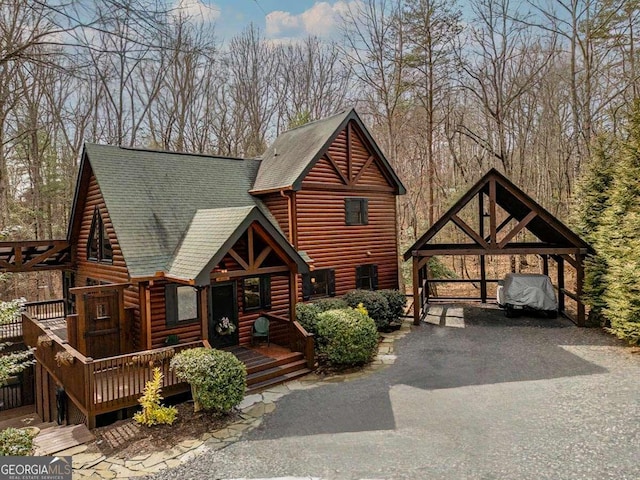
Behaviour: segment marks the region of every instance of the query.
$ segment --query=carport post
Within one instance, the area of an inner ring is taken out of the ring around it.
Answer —
[[[558,306],[560,312],[564,312],[565,308],[565,298],[564,289],[565,285],[564,278],[564,259],[559,256],[556,257],[557,265],[557,270],[558,300]]]
[[[542,268],[542,272],[544,275],[548,275],[549,273],[549,268],[548,255],[541,255],[543,263]]]
[[[577,262],[576,267],[576,275],[577,317],[577,323],[579,327],[584,327],[586,323],[586,317],[585,306],[582,300],[583,287],[584,279],[584,270],[583,257],[579,252],[575,254]]]
[[[485,256],[481,254],[480,259],[480,266],[481,280],[480,284],[481,302],[486,304],[487,300],[487,290],[486,271]]]
[[[421,297],[419,290],[419,257],[417,253],[414,253],[413,257],[413,306],[414,318],[413,325],[420,325],[420,317],[422,308],[422,304]]]

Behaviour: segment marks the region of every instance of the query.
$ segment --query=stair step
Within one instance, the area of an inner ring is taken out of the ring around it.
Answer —
[[[247,390],[247,394],[256,393],[269,387],[290,381],[308,374],[313,371],[307,368],[303,368],[286,374],[271,378],[249,386]]]
[[[304,356],[298,352],[292,352],[291,354],[278,359],[264,357],[260,359],[256,359],[252,361],[244,361],[249,376],[256,373],[268,370],[272,368],[299,361],[304,360]]]
[[[252,373],[247,376],[247,385],[251,386],[254,384],[289,373],[306,368],[306,360],[302,359],[271,367],[270,368]]]

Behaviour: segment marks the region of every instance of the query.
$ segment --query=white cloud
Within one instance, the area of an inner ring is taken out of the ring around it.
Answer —
[[[295,15],[289,12],[283,11],[273,11],[266,15],[266,35],[269,37],[297,37],[309,35],[316,35],[320,37],[329,37],[335,34],[342,14],[355,7],[361,0],[338,0],[337,2],[331,3],[325,1],[316,3],[311,7],[302,13]]]
[[[173,15],[183,15],[193,20],[197,21],[208,22],[216,20],[220,15],[220,8],[216,5],[205,0],[176,0]]]

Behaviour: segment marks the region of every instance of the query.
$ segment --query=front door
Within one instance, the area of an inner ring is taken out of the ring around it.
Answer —
[[[220,348],[237,345],[239,340],[238,313],[236,283],[231,282],[222,284],[212,284],[210,289],[211,293],[210,298],[210,312],[208,330],[209,341],[212,347],[216,348]]]

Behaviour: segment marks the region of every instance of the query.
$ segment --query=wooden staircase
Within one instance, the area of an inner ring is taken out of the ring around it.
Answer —
[[[247,394],[255,393],[266,388],[303,376],[311,372],[302,353],[298,352],[285,352],[279,351],[275,356],[269,356],[256,349],[237,346],[225,349],[233,354],[244,363],[247,369]],[[266,352],[270,352],[267,348]]]

